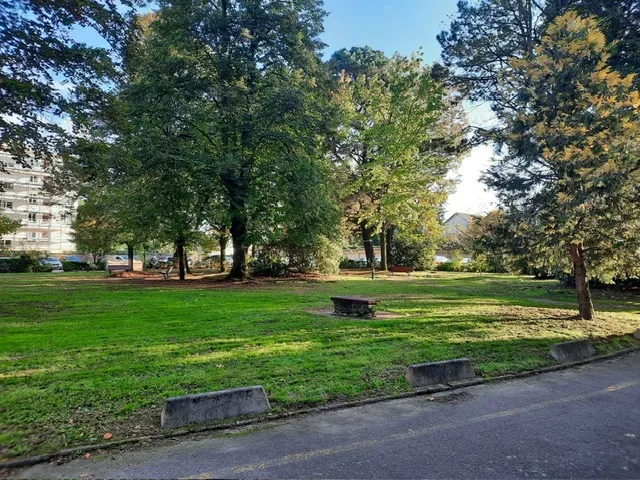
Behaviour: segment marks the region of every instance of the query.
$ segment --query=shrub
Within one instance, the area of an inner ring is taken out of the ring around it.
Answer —
[[[37,265],[33,267],[31,271],[33,272],[42,273],[48,273],[52,272],[54,268],[53,267],[52,265],[47,265],[37,264]]]
[[[253,260],[252,265],[254,274],[259,275],[276,277],[283,276],[288,272],[289,268],[288,264],[281,251],[276,248],[271,247],[261,249]]]
[[[467,266],[468,271],[473,272],[490,272],[490,267],[486,256],[482,254],[477,254]]]
[[[37,258],[24,254],[19,257],[15,257],[8,259],[4,259],[0,260],[0,273],[18,273],[37,272],[40,266]]]
[[[397,235],[393,240],[390,246],[389,265],[406,266],[412,266],[419,270],[427,270],[432,268],[435,251],[434,247],[428,239],[419,235]]]
[[[316,257],[315,262],[317,271],[324,274],[333,275],[338,274],[340,269],[340,263],[343,252],[342,246],[340,244],[333,242],[324,236],[320,236],[316,244],[315,255]]]
[[[88,271],[92,270],[92,266],[86,262],[74,262],[62,261],[63,271],[67,272],[74,271]]]
[[[343,257],[339,265],[340,268],[349,269],[363,269],[367,268],[367,264],[366,260],[353,260],[346,257]]]
[[[338,274],[343,253],[341,246],[333,242],[324,235],[320,235],[315,239],[314,243],[303,246],[297,246],[294,248],[287,248],[287,255],[289,259],[289,267],[294,268],[301,273],[314,272],[325,274]]]
[[[461,261],[449,260],[449,261],[436,265],[436,270],[441,271],[454,272],[458,272],[463,271],[464,267]]]

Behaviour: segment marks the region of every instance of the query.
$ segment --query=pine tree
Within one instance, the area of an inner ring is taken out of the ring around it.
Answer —
[[[633,87],[634,75],[623,76],[608,65],[611,48],[594,17],[583,18],[571,11],[553,20],[539,44],[528,57],[510,60],[510,67],[501,78],[502,85],[523,107],[505,116],[508,135],[506,141],[507,153],[488,171],[488,184],[498,190],[500,199],[508,209],[513,225],[518,225],[518,235],[535,250],[546,249],[564,256],[571,265],[575,277],[581,319],[593,319],[594,312],[588,284],[588,274],[606,281],[617,273],[637,271],[640,262],[640,93]]]

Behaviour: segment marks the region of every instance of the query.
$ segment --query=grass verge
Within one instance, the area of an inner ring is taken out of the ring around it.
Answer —
[[[115,439],[158,432],[161,403],[170,396],[259,384],[264,385],[275,411],[394,393],[410,390],[403,378],[404,368],[411,363],[469,356],[484,376],[517,372],[554,364],[548,352],[554,342],[590,336],[601,354],[632,346],[634,339],[628,334],[640,326],[640,297],[616,293],[595,291],[596,321],[575,320],[575,295],[554,282],[504,275],[438,273],[370,280],[362,276],[342,276],[329,281],[292,280],[223,286],[203,280],[179,285],[175,282],[137,282],[107,278],[102,274],[69,273],[0,275],[0,425],[0,445],[2,458],[45,452],[65,447],[101,441],[107,431]],[[381,299],[380,308],[402,316],[385,320],[363,320],[327,317],[314,312],[330,307],[330,295],[368,295]]]

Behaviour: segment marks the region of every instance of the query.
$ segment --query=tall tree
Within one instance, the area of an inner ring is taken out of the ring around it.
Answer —
[[[324,118],[319,109],[327,96],[318,80],[320,63],[318,53],[321,44],[318,39],[324,14],[317,0],[297,0],[286,2],[251,0],[181,0],[172,2],[161,1],[157,20],[152,23],[146,50],[129,92],[138,99],[139,112],[161,132],[165,132],[177,139],[197,145],[190,156],[184,155],[175,161],[196,163],[202,167],[202,174],[222,197],[229,213],[230,230],[235,254],[229,278],[244,278],[248,275],[246,253],[254,223],[257,201],[265,188],[301,178],[294,174],[298,167],[319,157]]]
[[[464,133],[465,119],[456,108],[454,100],[422,64],[421,54],[417,54],[411,58],[396,55],[382,66],[365,71],[356,76],[343,72],[339,89],[339,99],[346,113],[346,121],[334,143],[333,154],[336,160],[345,171],[347,190],[352,204],[352,215],[360,226],[368,262],[372,264],[374,260],[370,236],[374,232],[380,232],[382,268],[386,270],[386,243],[390,229],[399,227],[414,231],[421,230],[423,235],[433,234],[429,227],[437,223],[439,208],[446,198],[450,183],[446,178],[449,170],[456,165],[458,155],[464,148]]]
[[[640,251],[640,94],[633,86],[633,75],[623,76],[608,65],[610,49],[595,17],[583,18],[571,11],[552,21],[538,47],[527,57],[511,60],[505,78],[512,87],[510,92],[524,107],[504,117],[508,132],[506,143],[509,151],[489,170],[487,182],[498,191],[501,202],[507,207],[511,223],[520,227],[519,235],[531,245],[565,253],[575,275],[581,319],[593,319],[594,313],[588,283],[588,273],[607,281],[622,267],[637,265]]]
[[[449,28],[438,35],[445,65],[451,68],[456,86],[473,100],[488,101],[500,118],[503,111],[507,112],[521,108],[518,99],[511,96],[512,89],[505,89],[504,71],[509,69],[511,60],[531,55],[547,26],[556,17],[571,9],[575,9],[585,14],[593,14],[599,17],[609,42],[616,42],[613,54],[608,60],[609,64],[623,74],[640,71],[640,0],[460,0],[458,4],[458,11]]]

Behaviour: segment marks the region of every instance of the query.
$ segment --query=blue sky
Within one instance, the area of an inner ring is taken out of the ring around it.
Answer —
[[[330,13],[325,22],[325,32],[322,37],[328,46],[325,52],[326,57],[339,48],[368,45],[373,48],[381,50],[390,55],[397,51],[406,56],[423,46],[425,62],[431,63],[440,57],[440,47],[435,36],[448,26],[450,17],[456,13],[456,1],[448,0],[325,0],[325,10]]]

